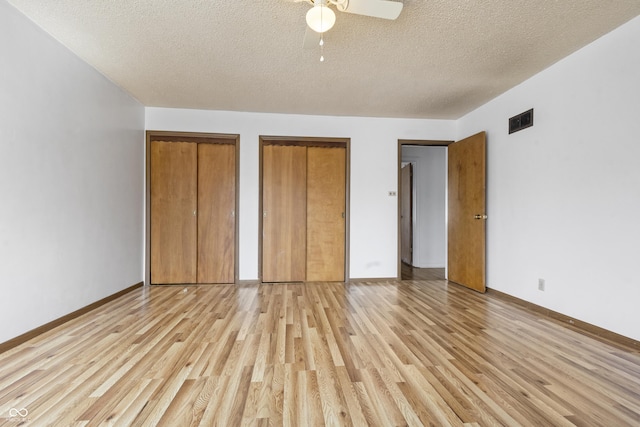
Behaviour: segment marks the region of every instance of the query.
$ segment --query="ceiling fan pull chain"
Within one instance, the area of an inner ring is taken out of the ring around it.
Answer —
[[[320,40],[319,42],[321,56],[320,54],[320,62],[324,62],[323,50],[324,46],[324,32],[320,33]],[[322,11],[321,9],[321,13],[320,17],[322,23]]]

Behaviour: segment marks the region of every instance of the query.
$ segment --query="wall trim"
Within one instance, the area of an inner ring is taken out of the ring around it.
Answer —
[[[20,345],[33,338],[72,320],[122,296],[144,285],[144,282],[140,282],[131,286],[88,305],[73,312],[45,324],[7,341],[0,344],[0,354]]]
[[[487,288],[487,292],[493,296],[504,301],[512,303],[554,320],[560,323],[564,326],[577,332],[603,342],[627,349],[630,348],[636,351],[640,350],[640,341],[624,336],[600,327],[563,314],[538,305],[491,288]]]

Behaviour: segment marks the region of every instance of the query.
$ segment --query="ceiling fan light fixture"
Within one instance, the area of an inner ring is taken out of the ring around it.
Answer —
[[[319,1],[306,13],[306,21],[309,27],[316,32],[323,33],[331,29],[335,23],[336,17],[334,12],[323,1]]]

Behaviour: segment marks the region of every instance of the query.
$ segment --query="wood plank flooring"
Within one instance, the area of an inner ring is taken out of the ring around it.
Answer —
[[[146,287],[138,289],[100,308],[0,355],[0,425],[117,426],[352,425],[411,426],[625,426],[640,425],[640,355],[637,350],[592,339],[491,295],[476,293],[442,280],[333,283]]]

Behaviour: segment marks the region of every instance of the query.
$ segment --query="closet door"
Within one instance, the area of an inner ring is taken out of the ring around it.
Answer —
[[[213,143],[199,143],[198,148],[198,248],[197,283],[234,283],[235,259],[235,146],[231,144]]]
[[[292,282],[305,280],[306,252],[306,147],[267,145],[263,147],[263,217],[262,282]]]
[[[307,240],[306,281],[345,281],[345,175],[346,149],[339,147],[335,148],[323,147],[308,147],[307,156]]]
[[[197,254],[197,148],[195,143],[152,141],[151,146],[151,257],[151,283],[158,284],[195,283],[197,279],[196,274]]]

